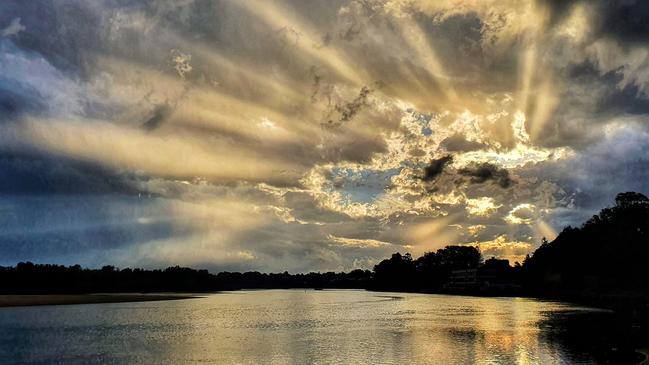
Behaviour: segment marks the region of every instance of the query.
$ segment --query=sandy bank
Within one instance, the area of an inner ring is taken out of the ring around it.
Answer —
[[[133,294],[127,293],[125,294],[82,294],[40,295],[0,295],[0,307],[30,306],[47,305],[87,304],[104,303],[135,302],[186,299],[195,298],[198,296],[177,294]]]

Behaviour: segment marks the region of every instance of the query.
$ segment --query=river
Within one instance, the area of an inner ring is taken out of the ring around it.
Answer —
[[[383,293],[358,290],[261,290],[216,293],[201,298],[170,301],[56,306],[0,308],[0,364],[277,364],[555,364],[596,362],[588,352],[562,340],[564,319],[591,313],[591,310],[562,303],[518,298],[490,298],[421,294]]]

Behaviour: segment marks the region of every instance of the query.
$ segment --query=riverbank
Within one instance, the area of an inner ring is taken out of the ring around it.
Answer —
[[[198,296],[181,294],[154,294],[126,293],[124,294],[65,294],[31,295],[0,295],[0,307],[32,306],[53,305],[87,304],[106,303],[137,302],[175,300],[198,298]]]

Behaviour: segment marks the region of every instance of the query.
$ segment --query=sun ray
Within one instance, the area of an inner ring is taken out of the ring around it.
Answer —
[[[226,79],[227,83],[219,79],[213,80],[213,87],[221,89],[249,89],[248,92],[253,91],[257,93],[263,93],[270,103],[274,105],[279,104],[287,105],[304,102],[306,98],[304,93],[297,91],[304,87],[304,82],[301,83],[285,78],[278,79],[277,75],[271,76],[265,75],[251,65],[247,65],[240,60],[233,60],[215,51],[211,45],[178,37],[177,42],[181,44],[193,55],[200,59],[205,65],[210,72],[214,72],[219,78]]]
[[[257,17],[271,27],[277,30],[286,27],[299,31],[300,35],[303,39],[296,43],[295,47],[301,51],[304,55],[314,59],[328,66],[347,81],[356,86],[362,86],[366,84],[357,67],[352,66],[351,62],[347,60],[343,53],[332,47],[325,47],[319,48],[315,47],[320,41],[313,36],[318,33],[305,22],[292,16],[284,9],[275,3],[269,1],[257,0],[252,1],[232,1],[232,3],[242,8]]]
[[[199,89],[194,92],[179,110],[184,116],[176,121],[181,125],[212,128],[230,133],[234,133],[260,139],[265,142],[274,141],[278,143],[285,143],[291,141],[304,141],[315,138],[322,128],[317,123],[308,123],[309,116],[301,122],[294,116],[263,106],[244,101],[228,95],[219,93],[213,90],[207,90]]]
[[[439,88],[449,103],[454,103],[457,99],[457,95],[451,83],[448,78],[448,74],[445,70],[435,51],[431,45],[429,40],[425,33],[419,25],[411,19],[405,17],[398,20],[400,32],[403,38],[417,56],[427,71],[440,86]]]
[[[526,48],[520,52],[519,59],[519,68],[518,75],[519,81],[518,102],[518,109],[524,113],[526,112],[528,108],[532,85],[535,75],[536,69],[537,51],[534,43],[528,44]]]
[[[529,133],[532,140],[536,141],[547,122],[549,121],[552,116],[554,111],[558,104],[559,100],[558,94],[559,82],[554,80],[549,75],[549,78],[539,85],[537,92],[534,111],[531,118],[531,122],[529,126]]]

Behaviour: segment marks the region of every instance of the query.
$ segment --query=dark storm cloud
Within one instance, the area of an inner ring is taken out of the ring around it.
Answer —
[[[636,84],[631,83],[618,87],[623,82],[624,76],[622,67],[605,73],[601,73],[592,61],[588,60],[581,63],[570,66],[567,75],[570,79],[574,87],[578,87],[584,94],[588,92],[592,99],[587,101],[592,102],[592,109],[597,115],[604,116],[615,116],[621,113],[638,114],[645,114],[649,113],[649,101]]]
[[[142,225],[135,222],[121,222],[110,224],[104,223],[68,230],[62,227],[59,231],[35,232],[28,226],[23,226],[23,232],[12,234],[4,234],[0,231],[0,257],[3,264],[14,264],[20,261],[30,261],[50,262],[55,258],[75,264],[81,261],[91,264],[96,264],[88,260],[99,250],[109,250],[134,245],[148,240],[163,239],[175,235],[166,221],[154,224]],[[75,213],[79,222],[83,222],[83,217]],[[65,214],[59,209],[59,213]],[[44,209],[52,209],[48,207]]]
[[[4,79],[0,74],[0,122],[15,119],[27,111],[38,112],[45,110],[47,107],[44,100],[40,98],[35,90],[22,86],[11,80]]]
[[[66,194],[62,195],[38,196],[28,195],[4,196],[0,198],[0,262],[5,265],[27,260],[44,262],[79,263],[94,266],[111,263],[112,259],[101,262],[95,261],[99,252],[128,247],[142,242],[173,237],[181,238],[191,233],[189,229],[172,225],[170,221],[164,218],[165,205],[156,199],[107,195],[77,196]],[[144,216],[148,221],[141,221]]]
[[[432,181],[443,172],[444,168],[453,161],[453,157],[451,155],[447,155],[437,159],[432,160],[430,164],[424,168],[422,180],[427,181]]]
[[[558,105],[552,116],[539,132],[535,142],[546,147],[568,146],[574,149],[584,149],[601,138],[602,126],[608,123],[613,119],[625,116],[640,116],[649,114],[649,99],[646,94],[637,83],[629,82],[623,83],[625,76],[622,68],[602,73],[592,61],[588,60],[577,64],[570,65],[565,71],[565,76],[567,81],[565,89],[561,93]]]
[[[479,150],[487,147],[485,144],[478,142],[468,140],[458,133],[452,136],[445,139],[441,142],[440,147],[444,148],[450,152],[467,152]]]
[[[571,209],[559,209],[552,213],[548,220],[557,230],[569,225],[579,225],[603,207],[611,205],[614,197],[617,193],[625,191],[634,191],[646,194],[649,190],[649,171],[646,167],[649,163],[649,134],[639,125],[632,125],[618,127],[601,140],[586,147],[571,158],[563,161],[543,162],[517,172],[522,179],[536,178],[540,176],[549,181],[553,181],[565,191],[570,201]]]
[[[0,73],[0,122],[17,119],[25,114],[41,115],[57,107],[49,105],[49,96],[57,91],[53,85],[59,85],[60,78],[53,74],[57,71],[37,52],[22,49],[16,46],[12,40],[0,37],[0,70],[5,71]],[[14,72],[20,72],[21,68],[29,68],[31,80],[40,79],[36,82],[24,80],[18,77]],[[59,93],[64,94],[65,90],[58,90]],[[11,67],[19,63],[23,63],[17,67]],[[42,82],[47,85],[38,85]]]
[[[8,153],[0,154],[0,170],[2,174],[0,181],[0,194],[104,194],[108,193],[135,194],[139,191],[134,187],[135,176],[122,175],[108,169],[93,164],[61,157],[50,156],[37,153],[24,153]]]
[[[471,183],[480,184],[490,181],[492,181],[503,188],[508,188],[514,184],[514,182],[510,177],[509,172],[506,168],[502,168],[490,163],[482,163],[476,164],[458,170],[458,174],[469,178]]]
[[[98,23],[102,22],[98,5],[73,0],[51,1],[46,0],[22,1],[0,1],[0,29],[19,20],[20,31],[0,36],[0,69],[5,71],[0,73],[0,122],[5,121],[20,125],[22,117],[72,117],[74,113],[96,106],[89,100],[84,100],[76,94],[81,90],[76,81],[91,75],[91,63],[87,51],[101,46]],[[17,195],[81,194],[134,194],[138,191],[132,186],[135,176],[128,176],[97,165],[66,157],[53,155],[24,146],[16,148],[0,148],[0,194]]]
[[[603,18],[600,27],[601,33],[614,37],[623,41],[645,43],[649,34],[649,2],[642,0],[637,0],[633,1],[607,1],[602,3],[601,10],[603,13]]]
[[[100,43],[101,36],[99,32],[100,14],[97,10],[98,5],[88,4],[84,2],[69,0],[58,1],[54,0],[37,0],[31,1],[9,0],[0,2],[0,28],[10,23],[12,19],[20,18],[21,23],[26,29],[11,37],[17,46],[25,50],[37,52],[47,59],[49,63],[62,70],[80,75],[88,76],[90,60],[87,56],[86,49],[95,49]]]
[[[552,23],[556,23],[569,14],[572,7],[578,4],[587,4],[594,7],[596,17],[591,26],[596,36],[612,38],[617,40],[624,44],[641,43],[645,43],[649,34],[649,2],[642,0],[628,0],[622,1],[600,0],[593,1],[579,0],[540,0],[539,2],[550,10],[551,18]]]
[[[589,10],[585,19],[589,22],[578,36],[585,36],[582,44],[570,53],[576,62],[567,64],[558,61],[565,81],[565,86],[559,97],[559,103],[551,118],[534,139],[539,144],[545,146],[569,146],[576,149],[583,149],[600,139],[602,131],[601,127],[612,119],[630,115],[637,116],[649,114],[649,102],[646,79],[644,72],[646,62],[638,58],[634,52],[646,47],[649,31],[649,2],[636,0],[618,1],[596,0],[592,1],[578,0],[538,0],[539,4],[550,11],[551,26],[558,26],[570,16],[575,5],[584,6]],[[570,43],[564,44],[559,43],[557,58],[562,59],[562,54]],[[594,54],[579,48],[597,46],[599,53]],[[618,47],[615,52],[608,53],[615,43]]]

